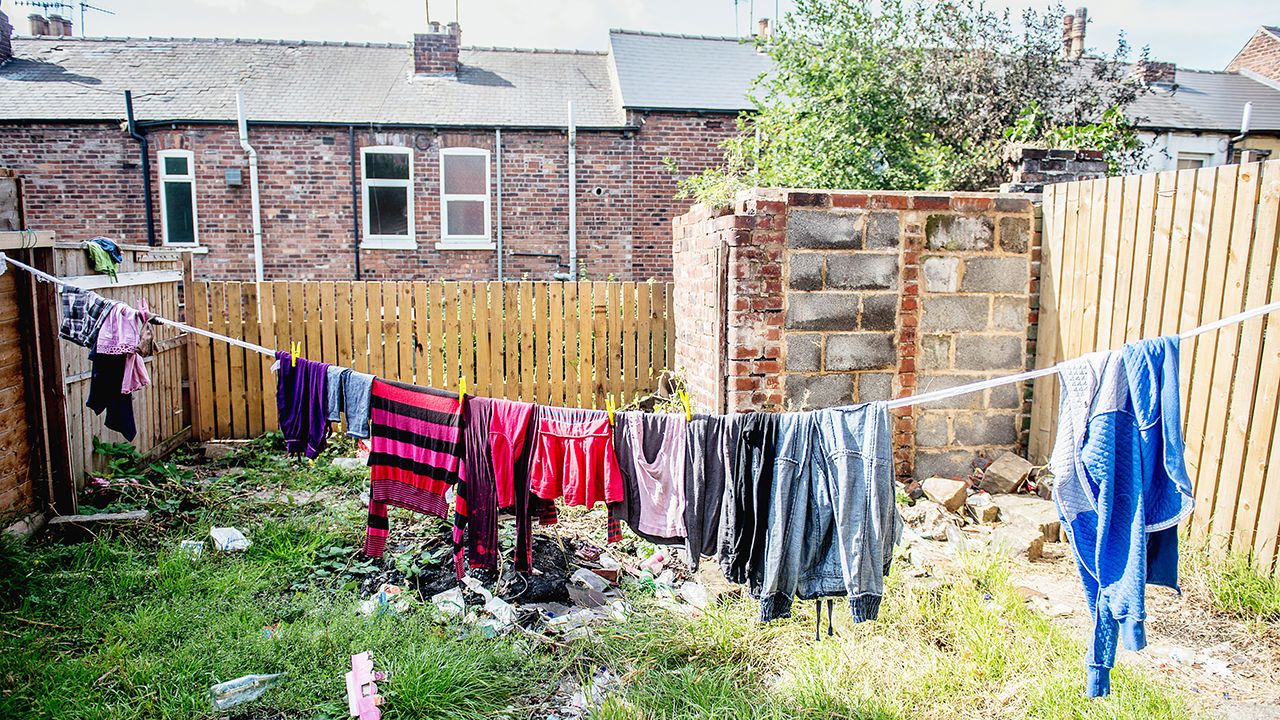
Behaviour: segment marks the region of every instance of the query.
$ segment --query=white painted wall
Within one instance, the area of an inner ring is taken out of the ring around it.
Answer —
[[[1199,134],[1176,132],[1167,132],[1157,135],[1151,132],[1141,131],[1138,135],[1146,147],[1145,156],[1148,162],[1143,172],[1153,172],[1176,169],[1178,153],[1202,154],[1210,156],[1206,166],[1221,165],[1227,163],[1227,147],[1230,136],[1226,134]]]

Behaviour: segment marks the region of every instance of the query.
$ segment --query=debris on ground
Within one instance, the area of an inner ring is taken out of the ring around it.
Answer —
[[[979,485],[980,489],[992,494],[1009,494],[1018,492],[1026,483],[1034,466],[1024,458],[1013,452],[1006,452],[994,460],[984,471]]]
[[[389,679],[389,673],[373,671],[373,659],[371,653],[367,651],[350,656],[352,669],[345,675],[349,715],[360,720],[380,720],[381,714],[380,707],[383,703],[383,698],[378,692],[376,683]]]
[[[139,522],[148,520],[150,514],[146,509],[118,512],[78,515],[61,515],[50,518],[47,523],[51,528],[59,526],[72,525],[83,525],[103,523]]]
[[[381,615],[389,612],[405,612],[412,603],[412,598],[399,586],[384,583],[373,596],[362,601],[359,607],[359,611],[362,615],[369,616]]]
[[[200,540],[184,540],[179,543],[178,548],[180,552],[184,553],[190,557],[195,558],[202,556],[206,545],[204,541]]]
[[[332,466],[351,472],[368,472],[367,458],[351,457],[334,458],[331,462]]]
[[[221,551],[228,552],[245,550],[251,545],[251,541],[239,530],[233,527],[212,527],[210,533],[215,549]]]
[[[443,617],[461,617],[465,612],[465,603],[461,587],[454,587],[432,596],[431,602]]]
[[[210,689],[210,694],[212,705],[215,710],[223,710],[255,700],[269,690],[282,682],[287,673],[278,673],[274,674],[258,674],[246,675],[239,678],[214,685]]]
[[[930,500],[944,507],[949,511],[956,512],[963,506],[968,496],[969,485],[967,481],[941,477],[932,477],[925,480],[922,486],[925,496]]]
[[[589,608],[601,607],[621,598],[621,594],[610,585],[609,581],[592,570],[585,568],[579,568],[571,577],[567,587],[570,598],[576,605]]]
[[[252,441],[240,440],[223,440],[219,441],[209,441],[204,443],[200,446],[206,459],[210,461],[220,461],[231,457],[235,455],[248,445]]]

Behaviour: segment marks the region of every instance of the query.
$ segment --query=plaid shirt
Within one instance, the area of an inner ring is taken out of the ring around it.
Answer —
[[[65,339],[83,347],[92,347],[95,343],[98,332],[109,311],[115,303],[93,292],[67,288],[61,293],[62,317],[59,334]]]

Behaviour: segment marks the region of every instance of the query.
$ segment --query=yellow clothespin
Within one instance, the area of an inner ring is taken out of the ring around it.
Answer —
[[[610,426],[614,426],[615,418],[616,405],[612,393],[607,395],[606,402],[606,409]]]
[[[464,375],[460,377],[459,390],[459,397],[460,399],[466,395],[467,389],[467,385],[466,376]]]
[[[678,394],[679,398],[684,408],[687,421],[691,420],[691,403],[686,391],[683,389],[679,389]]]
[[[299,355],[302,353],[303,345],[302,341],[291,342],[290,348],[291,360],[291,366],[296,367],[297,362]]]

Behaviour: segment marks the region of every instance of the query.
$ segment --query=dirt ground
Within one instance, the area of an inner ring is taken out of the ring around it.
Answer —
[[[1274,624],[1254,626],[1226,617],[1214,607],[1209,591],[1193,577],[1185,580],[1182,594],[1156,586],[1148,586],[1146,632],[1148,647],[1139,653],[1120,649],[1119,662],[1143,667],[1168,678],[1193,692],[1208,710],[1231,720],[1280,720],[1280,630]],[[1045,557],[1039,561],[1009,560],[1013,581],[1027,590],[1030,600],[1086,641],[1091,631],[1091,619],[1081,590],[1079,576],[1067,545],[1059,543],[1047,545]]]

